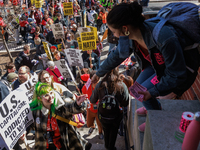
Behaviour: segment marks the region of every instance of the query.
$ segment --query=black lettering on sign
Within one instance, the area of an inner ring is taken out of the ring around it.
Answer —
[[[8,107],[6,103],[3,104],[4,109],[4,111],[2,107],[0,107],[0,112],[3,118],[5,118],[8,114],[9,112]]]

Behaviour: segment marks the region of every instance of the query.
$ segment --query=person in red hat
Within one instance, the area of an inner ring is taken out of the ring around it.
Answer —
[[[88,132],[88,135],[91,135],[95,128],[94,120],[96,119],[97,127],[98,125],[99,135],[99,139],[103,139],[103,137],[104,139],[102,126],[98,118],[98,114],[97,113],[98,109],[97,108],[98,102],[96,102],[96,104],[89,103],[88,105],[87,112],[87,127],[91,127],[90,128]],[[89,76],[89,74],[85,74],[81,76],[81,81],[82,79],[85,83],[86,82],[82,89],[82,93],[85,94],[86,94],[89,96],[87,97],[90,101],[90,98],[94,89],[95,89],[97,83],[91,83],[91,81],[89,85],[89,81],[91,77],[92,79],[92,76],[97,72],[93,70],[90,74]]]
[[[52,54],[54,55],[54,52],[57,51],[57,47],[55,46],[51,46],[50,49]]]

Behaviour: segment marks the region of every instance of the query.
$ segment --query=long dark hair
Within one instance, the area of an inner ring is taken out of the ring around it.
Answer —
[[[129,4],[125,3],[121,3],[121,4],[115,6],[109,13],[107,17],[107,24],[108,24],[114,28],[116,29],[120,29],[123,27],[121,26],[130,25],[136,28],[140,28],[142,25],[145,19],[143,15],[142,14],[142,6],[138,4],[139,3],[135,1],[135,2]]]
[[[122,90],[123,88],[122,81],[119,77],[119,72],[117,66],[116,68],[107,73],[103,79],[102,80],[102,84],[101,84],[99,89],[101,89],[105,87],[108,89],[108,93],[111,94],[114,92],[116,93]]]

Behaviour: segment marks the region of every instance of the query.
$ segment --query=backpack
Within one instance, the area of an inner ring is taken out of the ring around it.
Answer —
[[[111,96],[108,92],[108,90],[105,86],[105,96],[99,101],[98,106],[98,114],[100,119],[102,118],[108,120],[113,120],[117,118],[121,112],[119,105],[119,103],[117,99],[116,100],[115,95],[114,91],[112,95]]]
[[[152,33],[155,42],[157,41],[160,31],[164,25],[165,23],[169,23],[175,27],[179,28],[183,32],[195,42],[199,43],[200,41],[200,20],[198,12],[199,6],[196,5],[192,3],[186,2],[178,2],[176,3],[170,3],[163,7],[158,13],[156,17],[146,20],[147,21],[159,21],[155,27],[154,28]]]
[[[35,45],[40,45],[41,44],[41,40],[38,33],[35,33],[34,41]]]
[[[16,68],[17,72],[18,70],[21,66],[22,60],[23,60],[22,56],[17,56],[17,58],[15,60],[14,64]]]

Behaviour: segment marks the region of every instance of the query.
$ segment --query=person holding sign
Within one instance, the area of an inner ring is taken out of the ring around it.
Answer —
[[[91,69],[96,70],[97,70],[97,67],[99,62],[97,54],[95,54],[92,50],[88,50],[88,51],[83,52],[82,56],[83,60],[83,62],[87,62],[88,63],[88,67],[89,65]]]
[[[77,124],[71,121],[72,115],[75,114],[82,113],[86,108],[88,104],[84,102],[86,99],[86,95],[77,96],[75,101],[68,97],[64,99],[61,97],[59,93],[54,90],[49,84],[45,83],[38,82],[35,87],[36,97],[30,105],[33,115],[35,122],[30,126],[35,128],[35,150],[54,150],[58,149],[63,150],[70,149],[83,150],[81,149],[90,150],[92,145],[85,140],[78,134],[74,128]]]
[[[59,23],[60,23],[64,26],[67,26],[65,22],[62,18],[61,14],[59,13],[57,13],[57,18],[54,23],[54,24]]]

